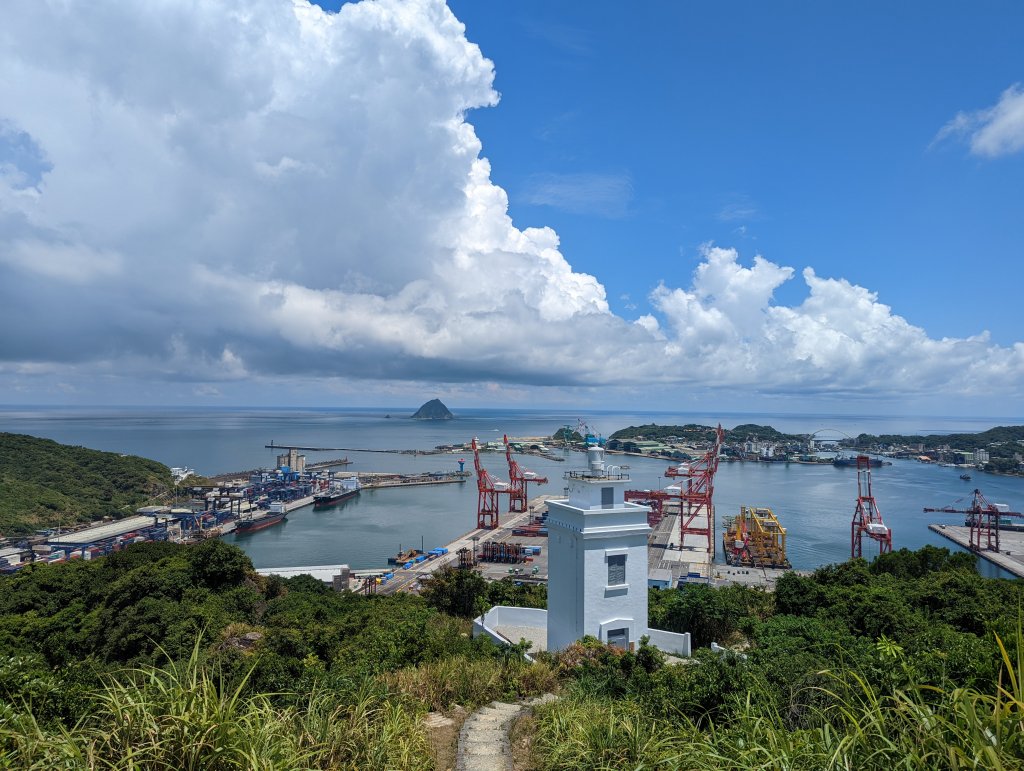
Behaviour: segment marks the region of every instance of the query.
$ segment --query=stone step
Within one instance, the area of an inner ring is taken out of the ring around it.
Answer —
[[[496,701],[479,709],[466,719],[460,733],[457,766],[458,771],[511,771],[512,767],[511,748],[509,743],[508,732],[513,721],[526,707],[544,703],[556,697],[548,694],[521,704],[512,704]]]

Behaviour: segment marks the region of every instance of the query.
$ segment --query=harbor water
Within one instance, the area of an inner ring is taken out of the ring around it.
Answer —
[[[273,466],[276,452],[263,446],[271,443],[344,449],[306,454],[309,462],[347,456],[352,462],[345,470],[413,473],[457,470],[460,457],[471,471],[472,455],[363,452],[358,450],[431,450],[436,446],[470,441],[500,441],[502,436],[549,436],[564,425],[576,426],[578,415],[539,411],[460,410],[451,421],[411,421],[409,411],[360,410],[89,409],[7,408],[0,410],[0,430],[34,435],[97,449],[151,457],[172,466],[189,466],[206,475]],[[476,485],[471,478],[464,483],[364,490],[360,495],[323,509],[308,507],[291,512],[284,524],[251,534],[226,537],[248,552],[257,568],[346,563],[355,568],[380,568],[399,548],[440,546],[475,527]],[[856,469],[822,465],[722,462],[714,485],[718,519],[737,513],[741,505],[771,507],[788,530],[788,555],[795,568],[808,569],[847,558],[850,550],[850,524],[856,497]],[[993,502],[1005,502],[1018,511],[1024,507],[1024,479],[973,472],[973,481],[960,480],[961,470],[897,459],[893,464],[873,471],[874,493],[886,522],[893,531],[894,548],[917,548],[928,543],[954,549],[953,544],[926,529],[928,523],[962,524],[962,516],[922,512],[922,507],[966,506],[976,486]],[[809,433],[827,428],[851,435],[862,433],[954,433],[1024,422],[1018,418],[895,418],[878,416],[618,413],[604,412],[585,416],[591,428],[605,435],[629,425],[703,423],[730,427],[747,422],[771,426],[788,433]],[[520,464],[551,481],[531,488],[531,494],[562,492],[562,473],[583,464],[583,455],[571,452],[560,462],[533,456],[519,457]],[[636,489],[656,489],[666,486],[664,460],[610,455],[609,462],[627,464]],[[508,479],[503,453],[484,453],[483,463],[496,477]],[[984,563],[980,569],[987,575],[1003,574]]]

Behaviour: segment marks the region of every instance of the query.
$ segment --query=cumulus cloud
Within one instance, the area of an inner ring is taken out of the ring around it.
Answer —
[[[973,154],[988,157],[995,157],[1012,154],[1024,150],[1024,91],[1019,84],[1014,84],[1004,91],[997,104],[992,107],[972,112],[960,112],[938,132],[933,145],[951,137],[960,137],[966,139]]]
[[[758,255],[746,266],[735,250],[707,245],[688,287],[658,286],[632,320],[612,314],[599,278],[573,269],[551,228],[517,228],[509,217],[507,193],[495,184],[467,111],[496,104],[492,66],[441,0],[387,0],[346,4],[334,15],[300,0],[226,0],[216,3],[127,3],[110,0],[40,0],[7,8],[0,37],[0,151],[0,325],[0,377],[13,388],[34,377],[65,383],[88,377],[189,383],[193,395],[217,396],[231,383],[292,378],[349,378],[375,383],[499,384],[504,394],[526,386],[709,386],[766,391],[846,393],[940,387],[967,393],[977,382],[1017,393],[1024,378],[1024,346],[997,347],[985,336],[937,341],[898,316],[867,289],[803,270],[809,296],[795,308],[776,304],[776,294],[797,272]],[[624,211],[633,189],[627,177],[548,178],[550,205],[578,205],[605,214]]]

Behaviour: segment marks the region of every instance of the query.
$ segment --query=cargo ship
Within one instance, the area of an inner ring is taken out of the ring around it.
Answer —
[[[356,495],[360,492],[360,484],[358,478],[353,477],[340,480],[332,480],[327,488],[313,495],[313,508],[321,508],[333,505]]]
[[[283,511],[278,512],[271,512],[264,516],[259,518],[240,519],[236,522],[235,531],[239,533],[251,533],[280,523],[285,520],[287,514]]]
[[[835,467],[857,467],[857,457],[841,456],[837,456],[832,462]],[[891,462],[872,457],[868,458],[870,468],[879,468],[888,465],[892,465]]]

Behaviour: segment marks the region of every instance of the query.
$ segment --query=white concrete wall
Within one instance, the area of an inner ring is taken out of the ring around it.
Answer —
[[[546,628],[547,624],[548,611],[544,609],[514,607],[509,606],[494,606],[482,617],[483,624],[493,629],[501,625],[540,628]]]
[[[562,649],[583,636],[583,568],[584,552],[581,532],[566,528],[560,523],[567,520],[573,522],[581,518],[578,511],[567,510],[562,501],[549,501],[548,529],[548,608],[550,619],[558,619],[557,623],[553,621],[548,624],[547,649],[552,651]]]
[[[648,628],[645,633],[650,639],[650,643],[666,653],[687,657],[691,656],[691,639],[689,633],[674,633],[662,630]]]
[[[546,629],[548,621],[548,611],[544,609],[522,608],[507,606],[495,606],[482,616],[477,617],[473,620],[472,633],[474,638],[483,635],[488,637],[497,644],[506,645],[512,643],[496,630],[499,625],[535,628],[542,630]],[[531,663],[535,660],[528,654],[524,654],[524,658]]]
[[[509,626],[545,629],[549,621],[549,611],[542,609],[497,606],[492,608],[485,614],[474,619],[472,632],[474,637],[485,635],[497,644],[504,645],[511,642],[496,631],[498,626]],[[630,641],[638,645],[641,636],[648,635],[650,643],[665,653],[686,657],[691,656],[691,638],[689,633],[674,633],[663,630],[649,628],[645,626],[637,626],[638,635],[634,638],[631,634]],[[608,628],[617,628],[613,622]]]

